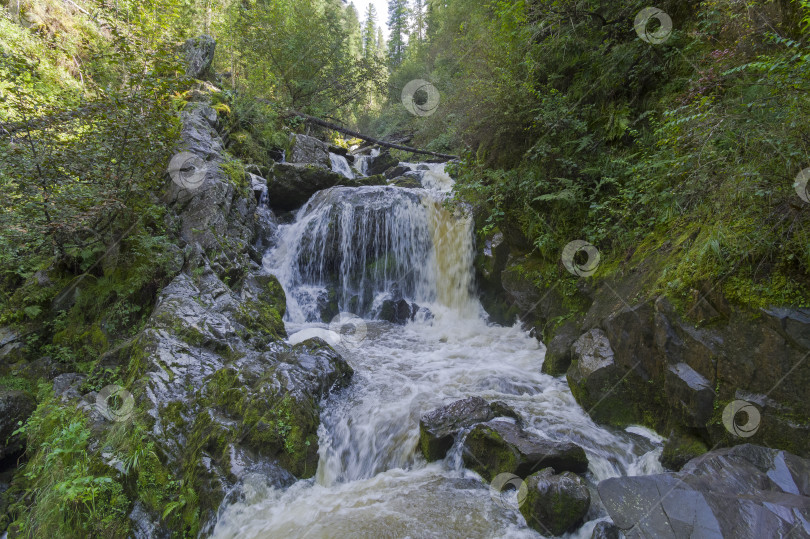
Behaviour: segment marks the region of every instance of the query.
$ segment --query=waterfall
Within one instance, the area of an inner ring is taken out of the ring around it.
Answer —
[[[592,485],[611,476],[660,473],[661,440],[639,426],[622,431],[600,427],[577,405],[564,378],[541,373],[545,347],[520,326],[502,327],[488,323],[472,291],[474,244],[471,218],[462,210],[452,213],[442,205],[453,183],[440,164],[402,164],[421,180],[423,188],[375,187],[337,187],[316,193],[289,224],[280,225],[263,266],[278,277],[288,297],[287,326],[291,345],[313,337],[323,338],[338,349],[355,371],[351,386],[329,397],[322,410],[319,434],[319,463],[314,479],[298,481],[288,488],[276,488],[258,474],[244,479],[239,495],[221,511],[214,538],[407,537],[538,537],[516,508],[492,497],[487,483],[464,467],[458,441],[443,462],[426,463],[419,449],[419,417],[429,410],[471,395],[504,402],[518,412],[529,434],[548,440],[572,441],[582,446],[590,462],[586,479]],[[428,307],[436,316],[398,325],[375,320],[383,300],[400,298]],[[354,312],[364,331],[348,340],[327,325],[333,312]],[[606,516],[604,509],[592,504],[587,523],[571,537],[588,538],[596,522]]]
[[[452,214],[442,206],[440,196],[430,190],[377,186],[359,188],[337,187],[319,192],[299,211],[293,224],[280,227],[278,247],[266,255],[265,262],[288,292],[288,320],[296,323],[325,320],[338,312],[349,312],[372,319],[378,315],[384,301],[404,299],[428,308],[450,309],[478,316],[481,310],[472,294],[473,279],[472,264],[474,254],[472,219],[462,213]]]
[[[334,153],[330,153],[330,158],[333,171],[342,175],[347,178],[352,179],[356,176],[353,173],[346,157]]]

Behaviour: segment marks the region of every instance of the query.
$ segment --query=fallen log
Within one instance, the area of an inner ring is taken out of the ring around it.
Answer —
[[[355,138],[361,139],[380,146],[404,151],[416,154],[430,155],[441,159],[452,160],[458,160],[458,156],[439,153],[388,142],[363,134],[307,114],[296,111],[288,111],[289,116],[297,116],[302,118],[308,122],[330,129]]]

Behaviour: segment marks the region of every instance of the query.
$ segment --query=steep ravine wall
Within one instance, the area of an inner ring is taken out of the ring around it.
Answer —
[[[787,450],[802,456],[810,456],[810,404],[806,395],[810,382],[810,310],[776,307],[751,311],[730,304],[718,287],[708,282],[686,305],[672,301],[664,295],[649,292],[662,272],[656,253],[640,264],[625,263],[607,277],[578,278],[572,275],[564,286],[538,286],[529,276],[545,263],[522,254],[501,233],[479,241],[476,269],[483,304],[495,322],[513,323],[517,316],[548,346],[543,372],[566,376],[574,396],[595,420],[620,426],[635,423],[648,425],[663,435],[696,442],[696,453],[708,448],[749,442]]]

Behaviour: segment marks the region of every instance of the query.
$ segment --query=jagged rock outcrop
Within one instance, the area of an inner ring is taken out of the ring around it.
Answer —
[[[612,478],[598,484],[600,498],[615,524],[629,538],[654,537],[669,538],[692,537],[810,537],[810,461],[783,451],[747,444],[715,451],[691,461],[680,472],[647,476]]]
[[[645,423],[667,436],[672,430],[698,437],[706,446],[759,442],[810,456],[810,403],[803,394],[810,381],[810,337],[810,312],[806,309],[771,308],[754,312],[730,305],[720,292],[708,284],[684,305],[675,308],[665,296],[647,295],[660,267],[648,259],[641,267],[624,270],[621,277],[575,280],[576,289],[564,298],[558,286],[539,287],[528,277],[540,262],[518,255],[525,248],[517,231],[508,230],[483,240],[476,263],[483,304],[495,321],[511,324],[518,315],[548,347],[542,371],[555,375],[561,374],[565,368],[571,389],[578,401],[596,420],[622,426],[632,423]],[[735,400],[750,402],[759,415],[750,437],[740,436],[723,422],[722,412]],[[585,350],[583,341],[597,337],[603,349],[613,355],[601,358],[597,350]]]
[[[187,40],[183,46],[183,51],[186,56],[186,76],[197,79],[204,79],[210,72],[210,68],[214,58],[216,47],[216,43],[215,39],[207,35],[203,35]]]

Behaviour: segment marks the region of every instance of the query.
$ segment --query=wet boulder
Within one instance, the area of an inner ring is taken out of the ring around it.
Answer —
[[[412,176],[400,176],[394,178],[390,180],[390,184],[396,187],[405,188],[422,188],[422,184],[419,178]]]
[[[367,170],[366,168],[367,175],[374,175],[381,174],[390,168],[398,165],[399,161],[395,158],[387,151],[381,153],[378,156],[369,158],[367,164]]]
[[[573,473],[567,471],[556,476],[551,468],[546,468],[526,478],[527,493],[524,503],[520,506],[520,510],[529,526],[544,535],[558,536],[575,530],[582,522],[589,509],[591,500],[590,493],[584,481]]]
[[[316,165],[331,170],[330,145],[316,138],[299,134],[293,135],[293,143],[288,160],[291,163],[299,163]]]
[[[406,166],[402,165],[399,165],[392,167],[385,171],[385,177],[390,180],[396,178],[403,176],[408,172],[410,172],[410,168]]]
[[[485,422],[500,416],[505,417],[518,417],[515,411],[504,403],[495,401],[491,404],[480,397],[475,396],[457,401],[424,414],[420,419],[420,447],[427,461],[439,460],[445,457],[447,452],[452,446],[458,433],[463,429],[479,423]]]
[[[810,536],[810,461],[787,452],[749,444],[713,451],[691,461],[680,472],[645,476],[611,478],[599,483],[597,492],[616,526],[629,538],[654,537],[670,538],[683,537],[801,537]]]
[[[312,195],[319,191],[333,187],[343,182],[345,177],[331,171],[312,164],[276,163],[272,169],[271,176],[268,180],[268,204],[275,211],[291,211],[299,208],[309,200]]]
[[[340,185],[351,187],[376,186],[383,186],[388,185],[388,183],[383,175],[376,175],[372,176],[360,176],[350,179],[344,178],[340,183]]]
[[[470,468],[489,481],[501,473],[511,473],[524,477],[542,468],[550,467],[559,472],[566,471],[584,473],[588,467],[588,460],[583,449],[577,445],[570,442],[544,440],[525,431],[517,424],[506,420],[496,419],[475,426],[468,434],[464,443],[463,459],[466,467]]]
[[[390,300],[385,300],[382,305],[379,316],[380,319],[396,324],[404,324],[412,320],[419,307],[410,303],[403,298],[398,301]]]
[[[0,460],[20,453],[25,448],[25,438],[19,434],[13,435],[15,430],[30,417],[36,407],[36,402],[33,396],[26,392],[17,390],[0,390]]]

